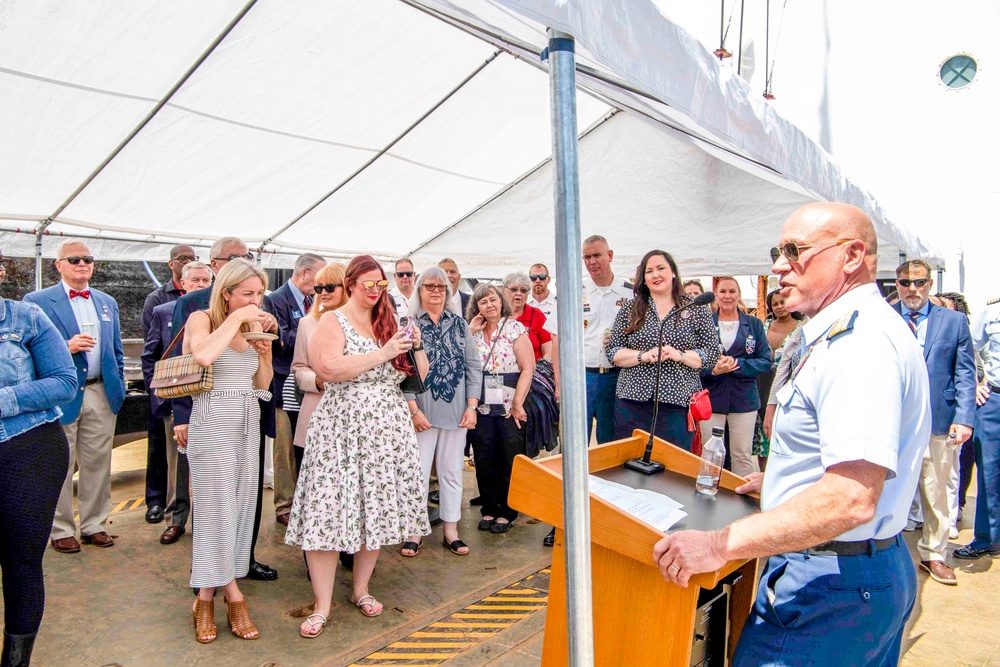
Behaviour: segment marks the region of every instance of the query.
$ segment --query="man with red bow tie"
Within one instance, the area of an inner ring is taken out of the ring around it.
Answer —
[[[60,283],[25,296],[23,300],[39,305],[66,340],[77,370],[79,391],[70,403],[60,406],[63,413],[61,422],[69,443],[71,464],[59,498],[51,535],[53,549],[63,553],[79,552],[73,506],[73,462],[77,462],[80,472],[78,490],[81,541],[99,547],[112,547],[115,540],[105,531],[105,522],[110,512],[111,487],[110,482],[111,458],[117,414],[125,398],[123,355],[117,303],[111,296],[88,286],[94,270],[94,258],[86,245],[79,241],[67,240],[58,247],[55,265],[62,277]]]

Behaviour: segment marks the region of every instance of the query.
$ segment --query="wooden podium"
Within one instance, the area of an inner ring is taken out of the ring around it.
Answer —
[[[714,589],[723,581],[730,582],[727,664],[752,606],[756,591],[757,560],[731,561],[718,571],[692,577],[687,589],[664,580],[653,561],[653,546],[664,536],[659,530],[590,494],[595,665],[648,665],[685,667],[706,662],[691,662],[700,591]],[[694,486],[701,458],[659,439],[654,439],[653,459],[666,465],[666,472],[650,476],[624,469],[624,461],[642,456],[649,434],[636,429],[632,437],[588,449],[590,474],[629,486],[661,492],[683,504],[687,516],[668,531],[718,529],[742,517],[759,511],[759,499],[731,492],[745,480],[724,470],[719,492],[714,498],[697,493]],[[568,665],[568,648],[561,455],[537,461],[519,455],[514,463],[509,496],[510,507],[557,527],[544,641],[542,666]],[[709,664],[725,664],[717,654]]]

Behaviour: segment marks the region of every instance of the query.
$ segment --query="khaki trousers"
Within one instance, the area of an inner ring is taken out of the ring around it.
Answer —
[[[951,523],[947,487],[953,466],[955,447],[946,444],[947,436],[931,436],[929,445],[923,457],[921,474],[918,485],[918,492],[921,499],[924,523],[921,537],[917,545],[918,552],[922,561],[945,561]]]
[[[76,533],[73,504],[73,487],[74,461],[79,468],[78,497],[81,535],[86,536],[105,531],[105,522],[111,510],[111,458],[117,417],[111,410],[102,381],[85,386],[80,414],[73,423],[62,425],[69,445],[70,466],[58,500],[51,535],[52,540],[74,537]]]
[[[295,490],[295,462],[293,448],[293,436],[290,419],[287,412],[282,409],[276,409],[276,435],[273,442],[273,480],[275,515],[279,516],[290,512]]]

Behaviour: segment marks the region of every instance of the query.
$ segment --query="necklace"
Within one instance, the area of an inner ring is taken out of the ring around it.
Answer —
[[[725,321],[719,320],[719,328],[727,332],[731,332],[735,330],[739,325],[739,321]]]

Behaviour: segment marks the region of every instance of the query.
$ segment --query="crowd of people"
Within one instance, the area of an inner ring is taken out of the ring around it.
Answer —
[[[197,642],[216,640],[215,595],[221,587],[230,631],[244,640],[259,638],[238,580],[275,580],[279,573],[254,557],[261,516],[265,437],[273,438],[274,511],[286,544],[302,549],[315,598],[313,612],[298,628],[302,638],[316,638],[328,623],[338,564],[352,570],[353,602],[364,616],[379,616],[384,607],[369,587],[382,547],[398,546],[401,557],[416,558],[432,528],[427,506],[432,477],[437,477],[441,543],[452,554],[465,557],[472,551],[459,535],[465,462],[475,468],[481,532],[507,534],[519,516],[507,500],[514,457],[557,447],[559,369],[556,300],[547,266],[540,263],[465,293],[458,264],[449,257],[418,272],[409,258],[396,261],[391,278],[374,258],[360,255],[344,265],[310,253],[297,258],[290,279],[272,291],[244,241],[231,236],[214,242],[206,264],[185,244],[170,250],[171,278],[147,297],[143,311],[143,373],[148,386],[158,360],[183,354],[213,373],[212,389],[181,399],[150,398],[145,520],[168,523],[158,541],[177,544],[193,520],[191,586],[197,593],[192,610]],[[783,287],[767,294],[765,322],[747,311],[735,277],[714,279],[715,305],[689,308],[704,288],[698,280],[683,281],[676,260],[666,250],[649,250],[629,277],[614,275],[612,248],[602,235],[584,240],[583,322],[588,432],[599,445],[652,427],[656,435],[689,451],[696,442],[689,418],[692,397],[707,389],[713,415],[697,427],[705,440],[714,428],[725,428],[733,472],[749,480],[743,491],[759,490],[764,470],[764,518],[800,492],[802,483],[833,486],[821,472],[857,456],[878,466],[894,504],[866,497],[877,519],[858,511],[854,525],[834,521],[809,544],[781,538],[788,525],[762,520],[755,537],[731,538],[727,557],[772,556],[763,579],[801,562],[773,562],[776,543],[791,551],[846,538],[871,542],[872,555],[898,543],[896,504],[921,512],[920,567],[941,584],[958,583],[946,560],[949,535],[957,525],[974,466],[979,472],[974,542],[952,553],[956,559],[1000,554],[1000,460],[997,455],[1000,367],[1000,304],[992,301],[971,326],[961,294],[932,295],[931,266],[917,259],[897,269],[896,323],[910,340],[870,343],[900,360],[904,384],[914,381],[908,345],[923,351],[919,382],[893,415],[916,415],[904,449],[885,453],[872,437],[898,443],[901,432],[853,432],[860,453],[826,443],[872,410],[810,370],[857,346],[838,340],[884,315],[872,316],[874,236],[853,211],[810,208],[771,253]],[[69,240],[56,250],[60,282],[17,301],[0,299],[0,519],[5,618],[3,666],[28,663],[44,606],[41,564],[46,538],[57,553],[76,554],[83,546],[114,547],[107,529],[114,420],[126,393],[116,300],[90,285],[95,260],[84,242]],[[830,302],[805,294],[806,262],[841,257],[845,279],[838,297],[858,306],[853,318],[831,318]],[[655,554],[665,577],[682,585],[699,567],[695,530],[665,538]],[[863,412],[819,433],[795,411],[836,399]],[[745,635],[763,637],[768,631],[768,612],[759,601]],[[800,456],[822,450],[820,472],[795,466]],[[73,515],[73,468],[79,467],[79,527]],[[974,348],[986,362],[978,380]],[[865,371],[867,378],[889,361],[880,360]],[[821,243],[815,230],[840,240]]]

